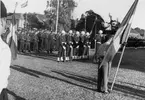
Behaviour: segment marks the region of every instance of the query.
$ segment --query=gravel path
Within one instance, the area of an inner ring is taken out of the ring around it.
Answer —
[[[17,60],[12,62],[11,67],[11,74],[9,78],[9,82],[8,86],[9,92],[8,91],[9,99],[10,100],[145,100],[145,54],[145,50],[143,49],[133,50],[135,49],[127,49],[124,55],[120,70],[119,70],[116,82],[113,91],[109,94],[104,94],[97,92],[96,91],[97,64],[92,64],[91,62],[87,60],[68,62],[59,62],[61,63],[56,62],[56,57],[52,56],[46,57],[42,57],[19,55]],[[109,86],[111,86],[111,82],[113,81],[113,77],[115,73],[116,69],[117,62],[119,57],[119,53],[115,58],[113,62],[113,66],[111,71],[110,82]]]

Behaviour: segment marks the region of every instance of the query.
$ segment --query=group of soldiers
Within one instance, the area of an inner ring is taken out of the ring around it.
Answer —
[[[71,29],[69,32],[65,32],[64,30],[59,34],[58,35],[57,40],[56,38],[58,45],[57,43],[58,47],[57,45],[58,49],[58,56],[57,61],[67,61],[75,59],[88,58],[89,56],[89,50],[90,46],[89,46],[90,44],[89,39],[90,35],[89,33],[84,31],[80,32],[76,31],[77,32],[73,32]]]
[[[18,51],[21,52],[25,53],[29,52],[29,53],[33,52],[37,53],[46,52],[47,54],[51,54],[54,51],[58,51],[58,56],[57,60],[58,62],[63,61],[69,61],[75,59],[88,58],[89,56],[89,52],[90,44],[89,39],[90,35],[88,32],[82,31],[81,32],[75,31],[69,30],[71,31],[66,32],[63,30],[57,33],[49,31],[50,30],[44,29],[39,29],[41,30],[35,29],[26,30],[22,29],[18,29],[16,33],[18,38]]]
[[[25,53],[30,52],[30,53],[32,52],[39,53],[43,51],[47,51],[48,55],[50,52],[51,54],[54,47],[54,43],[55,39],[54,38],[55,34],[54,33],[47,30],[41,30],[43,29],[39,30],[35,29],[27,30],[22,29],[20,30],[19,30],[15,33],[17,33],[18,41],[18,51],[21,52]]]

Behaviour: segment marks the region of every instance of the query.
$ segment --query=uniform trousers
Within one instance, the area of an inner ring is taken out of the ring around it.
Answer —
[[[110,70],[111,68],[112,62],[104,62],[104,64],[100,67],[101,62],[103,58],[101,58],[99,59],[98,72],[98,77],[97,84],[98,82],[97,86],[99,91],[107,91],[108,89],[108,79],[110,74]],[[100,59],[101,59],[101,60],[100,61]]]

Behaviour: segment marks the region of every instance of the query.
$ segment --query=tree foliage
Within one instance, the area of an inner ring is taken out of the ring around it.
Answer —
[[[36,16],[36,14],[34,13],[27,13],[29,14],[24,14],[24,19],[26,20],[25,25],[25,27],[30,28],[39,28],[37,29],[41,28],[45,28],[45,27],[44,23],[40,22]]]
[[[88,32],[94,31],[92,30],[96,28],[94,27],[97,26],[99,27],[95,27],[98,29],[101,29],[102,28],[102,24],[100,23],[104,22],[103,18],[98,14],[96,14],[93,10],[89,10],[85,12],[85,16],[83,13],[81,16],[80,20],[79,20],[77,25],[76,26],[76,30],[79,31],[85,30]]]
[[[59,5],[60,3],[59,8],[59,16],[58,25],[58,29],[59,31],[63,30],[68,31],[70,29],[71,25],[71,15],[73,11],[76,6],[76,4],[74,0],[59,0]],[[55,31],[56,20],[57,4],[57,0],[52,0],[50,1],[51,5],[51,9],[45,10],[44,12],[47,18],[47,27],[52,30]]]

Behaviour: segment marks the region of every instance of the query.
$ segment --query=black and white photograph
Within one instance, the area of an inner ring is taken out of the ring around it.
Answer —
[[[0,100],[145,100],[145,15],[144,11],[145,7],[145,0],[0,0]]]

